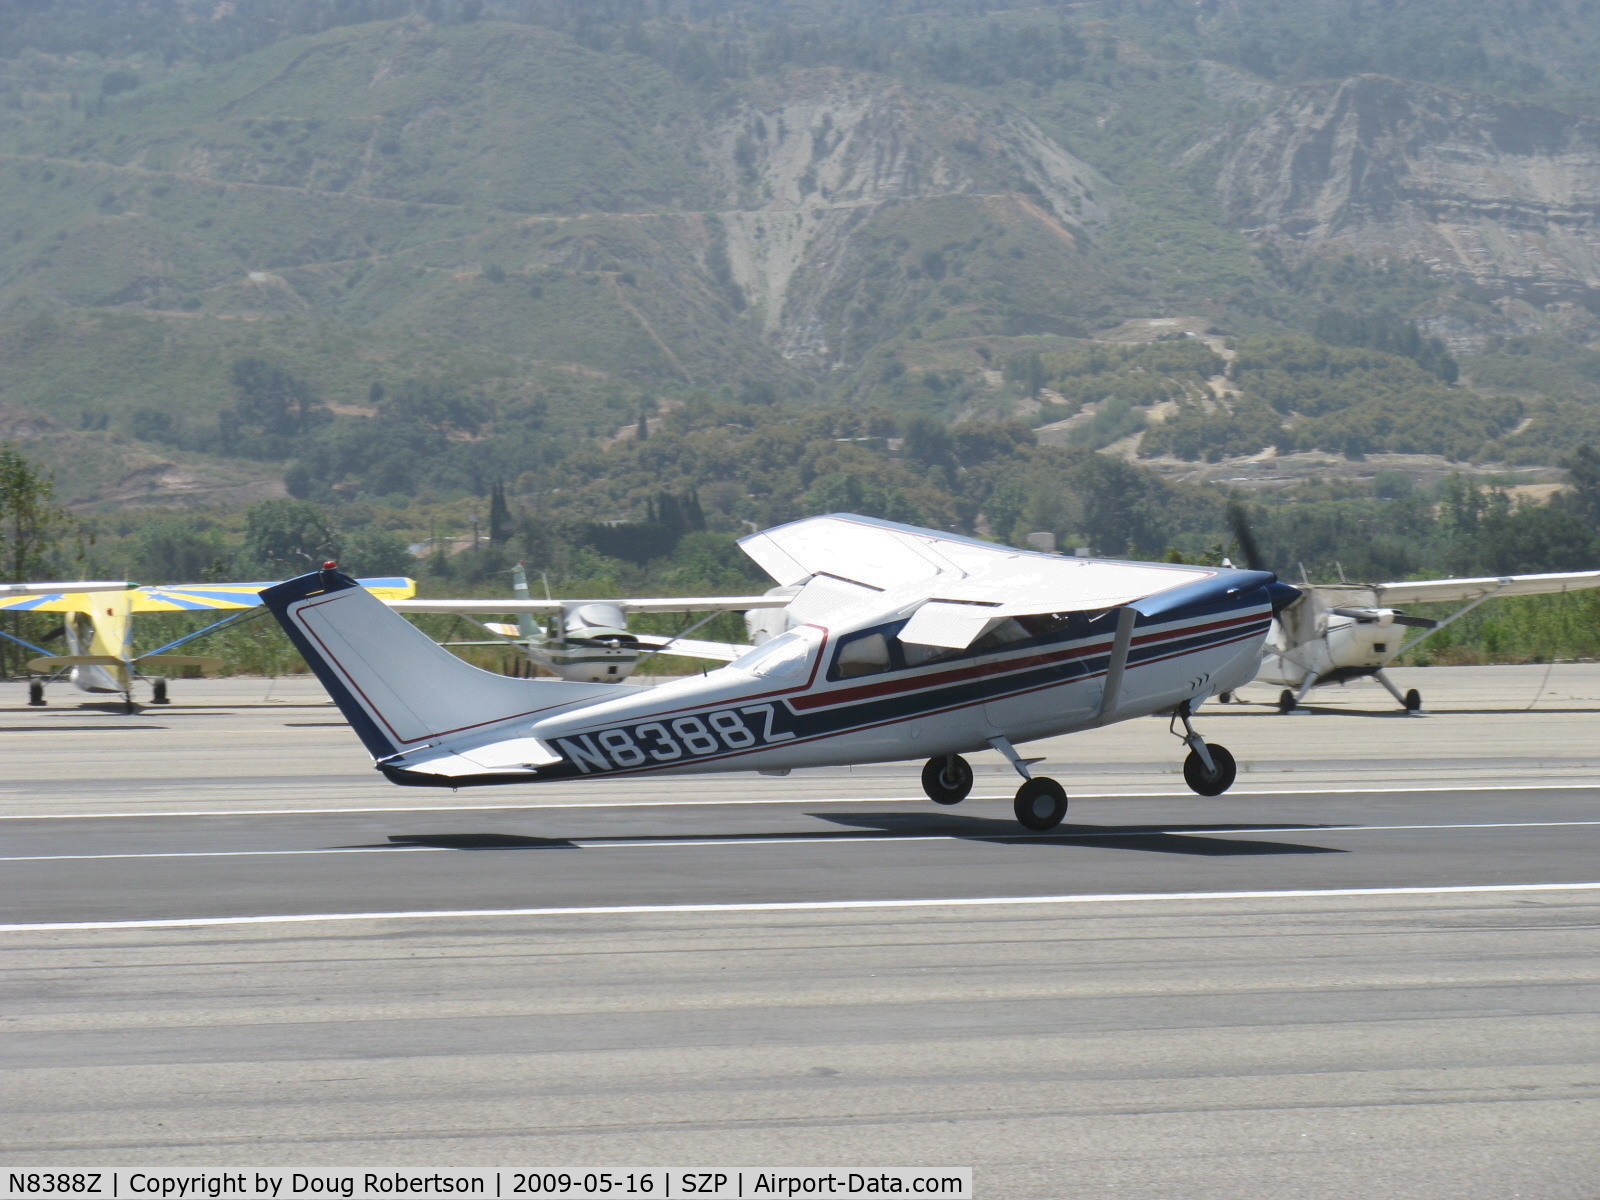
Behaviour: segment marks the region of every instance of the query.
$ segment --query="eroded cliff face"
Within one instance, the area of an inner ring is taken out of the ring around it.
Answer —
[[[1115,204],[1110,183],[1015,110],[997,103],[984,110],[951,96],[829,71],[791,79],[769,97],[749,99],[709,129],[705,158],[725,198],[721,214],[728,268],[768,337],[789,360],[814,368],[838,365],[837,322],[828,320],[853,265],[852,240],[875,213],[896,204],[960,196],[1004,207],[1009,217],[1039,224],[1066,255],[1076,250],[1079,236],[1104,220]]]
[[[1382,76],[1362,76],[1289,90],[1231,141],[1218,183],[1228,217],[1253,235],[1304,253],[1343,251],[1374,261],[1412,260],[1477,287],[1487,298],[1519,300],[1541,306],[1573,301],[1600,312],[1600,121],[1482,95],[1455,93]]]

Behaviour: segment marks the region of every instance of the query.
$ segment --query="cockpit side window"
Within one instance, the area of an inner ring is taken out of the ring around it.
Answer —
[[[875,630],[861,633],[843,640],[835,656],[830,678],[845,679],[881,673],[891,669],[891,660],[888,639],[883,631]]]
[[[1008,618],[984,634],[972,644],[972,650],[977,653],[984,653],[998,650],[1010,644],[1027,640],[1032,636],[1019,620]]]

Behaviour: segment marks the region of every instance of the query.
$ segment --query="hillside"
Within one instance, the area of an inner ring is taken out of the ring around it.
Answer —
[[[81,0],[23,5],[0,39],[0,407],[81,506],[207,498],[232,486],[270,495],[287,464],[292,490],[331,496],[480,493],[648,417],[708,397],[867,405],[954,422],[1022,417],[1060,440],[1185,473],[1204,461],[1418,455],[1442,464],[1549,466],[1600,425],[1600,387],[1589,365],[1600,317],[1600,94],[1581,66],[1595,35],[1582,0],[1513,0],[1491,11],[1455,0],[1419,0],[1404,14],[1309,0],[986,5],[785,0],[692,4],[254,0],[220,8],[182,0],[108,13]],[[1087,373],[1072,364],[1137,328],[1203,338],[1222,363],[1170,373],[1132,359]],[[266,417],[237,370],[255,361],[302,399]],[[1366,314],[1383,328],[1346,338],[1340,314]]]

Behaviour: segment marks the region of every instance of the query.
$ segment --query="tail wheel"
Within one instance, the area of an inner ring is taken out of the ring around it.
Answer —
[[[1027,829],[1039,832],[1048,831],[1061,823],[1068,809],[1068,798],[1060,784],[1051,778],[1035,777],[1024,782],[1016,794],[1014,809],[1018,821]]]
[[[1280,694],[1278,701],[1279,712],[1288,713],[1297,707],[1298,702],[1293,692],[1285,688]]]
[[[959,755],[947,755],[929,759],[922,770],[921,780],[923,789],[930,799],[942,805],[954,805],[966,798],[973,786],[974,775],[969,763]]]
[[[1404,709],[1409,712],[1420,711],[1422,704],[1422,700],[1420,693],[1417,689],[1409,689],[1405,694],[1403,702]]]
[[[1236,780],[1237,770],[1234,758],[1227,749],[1219,745],[1207,743],[1207,750],[1213,762],[1213,770],[1207,770],[1204,762],[1197,751],[1191,751],[1184,762],[1183,772],[1186,783],[1195,793],[1205,796],[1215,796],[1227,791]]]
[[[46,702],[43,681],[35,680],[28,683],[28,705],[33,706],[44,706]]]
[[[152,681],[152,704],[163,705],[170,703],[168,692],[168,680],[164,678],[157,678]]]

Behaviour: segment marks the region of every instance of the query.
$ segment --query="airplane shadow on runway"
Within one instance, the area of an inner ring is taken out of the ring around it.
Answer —
[[[854,829],[802,834],[792,830],[767,834],[737,833],[702,835],[625,835],[569,839],[495,833],[446,833],[391,835],[385,843],[341,849],[413,847],[473,851],[498,850],[580,849],[618,843],[644,847],[654,843],[793,842],[798,835],[806,840],[870,841],[909,837],[949,838],[998,844],[1044,844],[1216,857],[1250,855],[1346,853],[1341,849],[1290,842],[1207,837],[1206,833],[1223,834],[1257,826],[1221,824],[1172,828],[1160,826],[1065,826],[1046,834],[1020,832],[1011,820],[938,813],[863,813],[844,815],[819,813],[812,816]],[[1306,825],[1293,829],[1328,830],[1330,826]]]
[[[826,821],[875,829],[892,836],[931,835],[995,843],[1050,844],[1203,856],[1345,853],[1342,849],[1289,842],[1217,838],[1200,835],[1258,829],[1258,825],[1225,824],[1168,826],[1101,826],[1064,824],[1047,833],[1018,833],[1015,821],[953,814],[887,812],[883,813],[813,814]],[[1297,825],[1290,828],[1314,831],[1334,828],[1322,825]]]
[[[1226,708],[1206,708],[1205,719],[1270,715],[1335,717],[1373,719],[1411,719],[1417,717],[1442,717],[1471,715],[1516,716],[1543,716],[1567,714],[1600,714],[1600,708],[1554,707],[1501,707],[1425,709],[1418,712],[1385,708],[1348,708],[1302,703],[1289,714],[1278,713],[1275,705],[1246,702]]]

